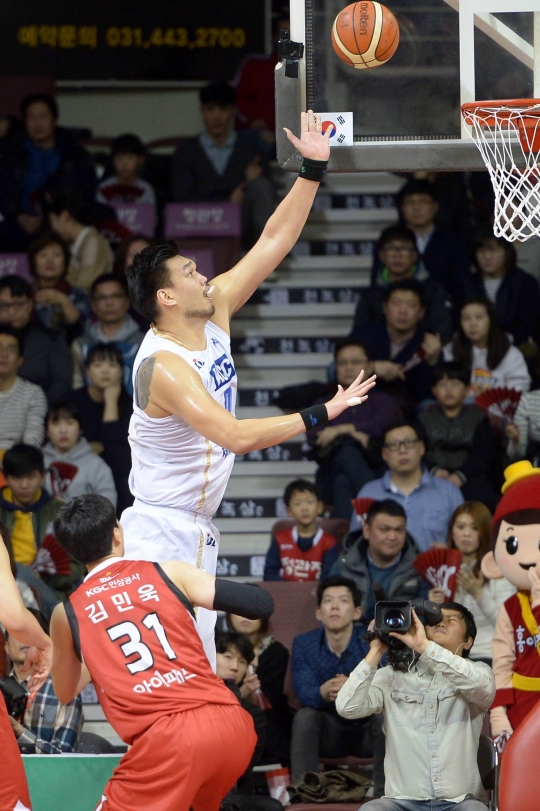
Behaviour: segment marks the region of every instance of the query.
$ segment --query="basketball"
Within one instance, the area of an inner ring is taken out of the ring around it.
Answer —
[[[336,17],[332,29],[332,45],[339,58],[347,64],[358,69],[375,68],[385,63],[394,55],[399,43],[399,25],[393,13],[381,3],[370,0],[361,0],[345,7]]]

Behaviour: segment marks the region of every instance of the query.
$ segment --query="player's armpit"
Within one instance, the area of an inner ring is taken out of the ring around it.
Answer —
[[[64,606],[60,604],[55,609],[51,618],[50,632],[53,643],[53,663],[51,674],[54,688],[57,698],[64,704],[69,703],[90,681],[90,675],[78,658],[74,648],[72,635]]]

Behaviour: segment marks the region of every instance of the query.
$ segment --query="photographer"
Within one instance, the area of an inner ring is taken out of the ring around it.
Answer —
[[[410,660],[407,666],[404,657],[388,657],[393,665],[376,670],[388,646],[378,638],[373,638],[368,655],[353,671],[337,696],[336,709],[344,718],[360,718],[383,712],[386,738],[385,796],[366,805],[372,811],[474,811],[485,811],[483,800],[485,795],[477,765],[477,752],[484,714],[489,709],[495,694],[494,675],[486,664],[467,659],[477,633],[474,618],[469,610],[457,603],[446,602],[441,605],[442,618],[436,625],[424,627],[413,610],[411,629],[404,633],[389,633],[409,648]]]

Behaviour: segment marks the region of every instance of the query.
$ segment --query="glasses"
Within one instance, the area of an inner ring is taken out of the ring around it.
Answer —
[[[416,444],[421,441],[417,438],[409,438],[399,441],[393,441],[385,444],[384,447],[392,452],[397,452],[403,447],[408,450],[414,448]]]
[[[93,298],[94,302],[100,303],[108,301],[118,301],[125,300],[126,296],[122,293],[116,293],[108,295],[98,295]]]
[[[23,299],[25,300],[14,301],[7,303],[0,303],[0,312],[9,312],[10,310],[14,310],[18,311],[23,309],[29,303],[29,299]]]

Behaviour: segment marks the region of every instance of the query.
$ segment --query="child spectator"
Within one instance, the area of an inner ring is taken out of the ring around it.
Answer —
[[[523,394],[518,405],[514,418],[514,422],[506,427],[506,434],[509,440],[506,451],[510,461],[517,461],[523,459],[537,459],[540,447],[540,389]],[[536,461],[534,466],[539,466]]]
[[[6,276],[0,279],[0,323],[8,324],[20,333],[23,342],[24,358],[19,370],[19,377],[41,386],[50,404],[62,399],[72,390],[72,364],[70,352],[63,336],[46,329],[35,321],[33,291],[29,284],[19,276]]]
[[[289,653],[286,647],[273,637],[269,619],[259,619],[253,620],[234,614],[226,614],[227,627],[230,631],[246,635],[255,650],[256,674],[262,692],[271,705],[266,714],[268,724],[265,750],[273,762],[289,761],[288,744],[292,719],[292,712],[289,708],[287,698],[284,692],[284,686],[289,658]],[[242,696],[249,699],[254,694],[249,681],[241,689]]]
[[[110,205],[116,203],[145,203],[156,204],[156,197],[153,187],[146,181],[138,177],[145,160],[145,148],[139,137],[133,134],[126,134],[117,137],[112,143],[111,156],[114,174],[100,183],[98,187],[96,198],[98,202]]]
[[[131,454],[128,442],[129,423],[132,411],[132,401],[122,385],[123,371],[123,355],[114,344],[98,343],[88,351],[85,362],[85,372],[90,384],[71,393],[70,400],[78,409],[83,432],[93,451],[101,455],[112,471],[118,497],[117,508],[119,514],[134,501],[129,489],[128,480],[131,467]]]
[[[482,501],[494,509],[496,501],[494,481],[498,460],[495,442],[487,412],[478,406],[464,404],[468,390],[470,377],[466,370],[451,361],[436,366],[433,372],[433,392],[437,403],[427,408],[419,415],[418,422],[426,448],[424,463],[434,476],[451,482],[461,490],[465,499]]]
[[[288,515],[294,519],[296,525],[290,529],[284,529],[272,537],[271,544],[267,553],[263,580],[302,580],[309,581],[318,580],[325,577],[336,560],[339,552],[336,539],[317,526],[317,518],[323,511],[323,505],[318,487],[307,480],[297,479],[287,485],[284,494],[284,499]]]
[[[23,361],[21,349],[21,336],[10,327],[0,325],[0,452],[5,451],[15,444],[22,442],[39,447],[42,442],[44,433],[43,422],[47,407],[47,401],[41,387],[19,377],[18,372]]]
[[[470,659],[484,661],[491,666],[492,656],[491,643],[495,630],[496,620],[499,608],[508,597],[515,593],[516,589],[504,578],[497,580],[487,580],[480,571],[482,557],[490,550],[492,515],[485,505],[477,501],[466,501],[455,510],[450,522],[448,534],[448,545],[452,548],[456,548],[462,553],[463,561],[457,575],[458,586],[454,600],[467,607],[474,617],[478,632]],[[434,588],[429,591],[429,599],[443,604],[447,599],[442,589]]]
[[[71,257],[68,269],[68,282],[89,291],[95,279],[105,273],[111,273],[113,261],[113,254],[109,243],[97,230],[94,226],[84,221],[87,219],[84,204],[78,199],[61,192],[52,197],[48,205],[50,227],[69,245]]]
[[[35,310],[38,321],[46,328],[64,333],[70,342],[83,332],[86,323],[90,318],[90,306],[88,297],[84,289],[71,286],[66,278],[70,256],[68,247],[61,237],[51,232],[45,232],[32,242],[29,249],[30,270],[34,278],[34,290]]]
[[[523,354],[511,343],[509,338],[496,321],[493,304],[484,296],[466,300],[460,311],[460,324],[452,342],[443,348],[442,353],[445,361],[453,360],[466,369],[470,377],[469,395],[475,397],[485,389],[506,387],[525,392],[530,388],[531,380]],[[441,352],[440,346],[434,344],[426,349],[425,358],[427,363],[434,365],[438,362]]]
[[[144,336],[138,325],[128,313],[130,305],[126,281],[125,277],[111,274],[104,274],[93,282],[91,290],[91,307],[96,319],[72,345],[72,352],[74,363],[74,388],[82,387],[84,380],[83,373],[84,359],[90,347],[99,343],[114,343],[123,355],[124,378],[123,383],[129,394],[133,395],[132,380],[132,369],[134,360]]]
[[[380,266],[373,270],[370,287],[363,289],[356,309],[353,330],[367,323],[377,322],[384,323],[383,308],[386,288],[393,283],[407,279],[416,279],[421,285],[424,292],[424,313],[421,326],[425,332],[441,335],[443,341],[450,340],[453,331],[451,306],[447,292],[441,283],[432,277],[420,263],[416,243],[415,235],[409,228],[401,226],[390,226],[382,232],[377,245],[377,249]]]
[[[17,576],[40,591],[45,600],[50,593],[41,589],[42,581],[55,591],[60,599],[65,599],[85,573],[85,567],[73,559],[69,560],[69,572],[64,574],[57,573],[59,566],[63,570],[66,564],[66,558],[55,539],[52,530],[52,523],[63,502],[51,497],[43,488],[45,470],[43,456],[40,449],[22,443],[13,446],[4,456],[3,467],[7,485],[0,492],[0,519],[11,533],[14,557],[17,564]]]
[[[480,296],[487,297],[493,304],[497,322],[501,328],[512,336],[514,344],[519,345],[532,341],[538,343],[540,339],[540,327],[538,317],[540,310],[540,289],[537,280],[516,266],[516,251],[513,245],[502,238],[496,238],[492,231],[489,235],[477,237],[473,261],[476,271],[468,276],[465,281],[465,292],[467,297]]]
[[[375,446],[386,428],[399,420],[399,410],[394,400],[387,394],[376,387],[362,405],[348,408],[338,417],[319,430],[310,431],[307,437],[318,465],[316,480],[325,503],[333,505],[332,517],[350,519],[351,501],[364,484],[375,477],[377,468],[381,466],[380,449]],[[335,359],[337,383],[346,388],[354,381],[363,368],[366,379],[375,372],[364,345],[353,339],[346,339],[335,348]],[[324,402],[336,393],[336,385],[316,402]]]
[[[64,402],[56,405],[49,411],[46,421],[47,443],[43,450],[46,469],[46,488],[54,497],[69,501],[76,497],[85,493],[97,493],[109,499],[116,508],[117,496],[111,469],[100,457],[93,452],[88,442],[82,435],[83,430],[78,410],[72,403]]]

